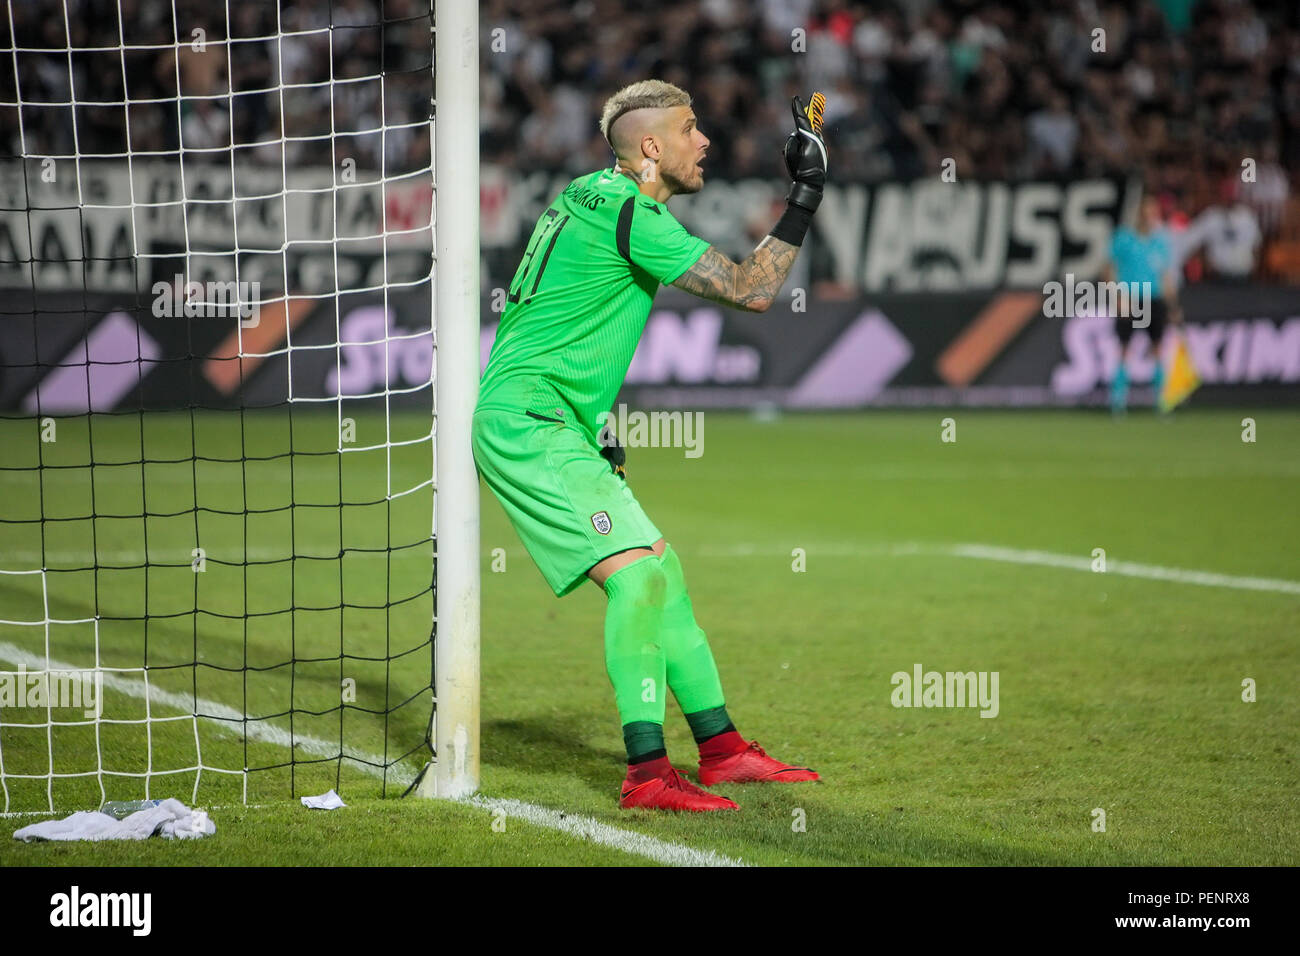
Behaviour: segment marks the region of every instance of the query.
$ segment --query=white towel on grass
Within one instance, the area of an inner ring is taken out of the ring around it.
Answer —
[[[119,821],[109,815],[96,811],[81,811],[61,820],[44,821],[21,828],[14,833],[14,838],[26,842],[39,841],[60,841],[143,840],[155,835],[170,839],[189,839],[215,834],[215,825],[203,810],[191,810],[176,799],[165,799],[158,806],[140,810]]]

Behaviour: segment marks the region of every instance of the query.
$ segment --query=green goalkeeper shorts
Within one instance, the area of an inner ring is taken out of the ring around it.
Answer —
[[[582,583],[588,570],[608,556],[633,548],[650,548],[662,535],[643,511],[625,480],[617,476],[594,442],[577,425],[534,418],[523,411],[479,407],[472,416],[472,450],[478,472],[497,497],[530,555],[557,597],[566,595]]]

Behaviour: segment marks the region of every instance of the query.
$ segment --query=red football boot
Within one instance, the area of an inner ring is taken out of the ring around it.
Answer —
[[[699,768],[699,780],[705,786],[711,786],[721,783],[817,781],[821,778],[816,772],[808,768],[789,765],[769,757],[756,741],[750,741],[746,748],[730,754],[701,757]]]
[[[722,810],[740,810],[739,805],[724,797],[709,793],[692,784],[674,769],[669,768],[666,774],[638,783],[634,782],[629,778],[624,780],[619,805],[625,809],[639,807],[668,810],[700,812]]]

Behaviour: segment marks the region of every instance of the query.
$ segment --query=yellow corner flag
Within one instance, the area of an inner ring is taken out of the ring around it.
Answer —
[[[1183,336],[1180,332],[1177,336],[1176,345],[1158,400],[1161,412],[1168,412],[1184,402],[1200,384],[1200,379]]]

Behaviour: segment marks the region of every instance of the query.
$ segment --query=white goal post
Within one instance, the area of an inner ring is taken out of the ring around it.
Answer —
[[[479,203],[478,8],[476,0],[435,0],[435,120],[430,129],[434,139],[435,225],[434,302],[435,313],[436,479],[435,522],[438,562],[436,585],[437,639],[435,645],[435,774],[421,782],[421,795],[457,798],[474,792],[479,784],[480,684],[480,553],[479,484],[470,444],[470,425],[479,382]]]

